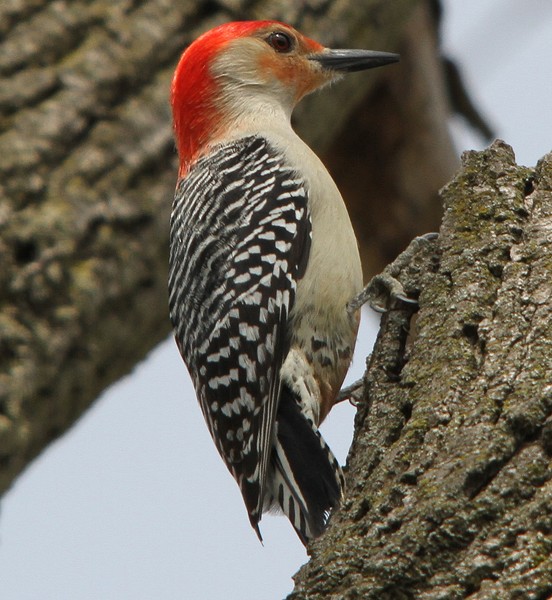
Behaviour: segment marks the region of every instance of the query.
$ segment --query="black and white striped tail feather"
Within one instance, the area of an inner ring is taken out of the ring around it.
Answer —
[[[262,462],[258,464],[252,476],[240,482],[240,487],[249,515],[250,522],[262,544],[263,540],[259,527],[259,523],[266,508],[265,498],[271,493],[267,489],[267,485],[270,485],[272,468],[271,463],[272,453],[267,453]],[[279,373],[284,357],[283,351],[285,346],[282,338],[284,334],[284,327],[287,317],[286,307],[280,307],[278,323],[274,330],[275,350],[271,368],[275,373]],[[275,414],[269,419],[264,419],[264,426],[259,433],[257,443],[262,446],[274,433],[267,428],[268,423],[274,423]],[[269,398],[279,398],[282,383],[279,377],[270,377]],[[268,402],[274,412],[278,409],[278,401]]]
[[[288,388],[284,386],[282,393],[276,426],[276,433],[272,461],[272,470],[270,483],[271,497],[267,499],[267,504],[271,502],[282,510],[288,518],[305,546],[310,540],[319,536],[324,531],[331,510],[339,505],[344,487],[344,477],[338,462],[314,424],[302,414],[300,407]]]

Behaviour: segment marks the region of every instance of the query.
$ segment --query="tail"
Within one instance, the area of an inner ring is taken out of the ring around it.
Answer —
[[[339,464],[312,421],[301,412],[300,406],[291,390],[284,384],[282,389],[276,422],[276,435],[272,460],[271,488],[273,499],[287,516],[302,542],[306,545],[308,541],[319,536],[325,529],[331,509],[339,505],[344,487],[344,478]]]

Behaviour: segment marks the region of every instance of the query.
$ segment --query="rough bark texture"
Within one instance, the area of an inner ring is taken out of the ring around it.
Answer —
[[[385,70],[351,76],[330,91],[310,98],[296,116],[296,125],[306,139],[329,158],[340,155],[341,179],[360,178],[343,159],[343,142],[331,145],[354,114],[370,113],[376,122],[385,95],[394,95],[398,108],[388,142],[375,138],[365,159],[375,156],[383,163],[389,155],[415,158],[420,183],[427,177],[420,165],[419,138],[400,136],[403,125],[417,115],[429,114],[434,103],[445,105],[434,41],[434,25],[420,0],[319,1],[298,2],[231,0],[191,2],[167,0],[106,2],[102,0],[79,1],[9,0],[0,4],[0,293],[0,493],[46,444],[63,433],[107,386],[129,370],[170,330],[166,305],[166,267],[168,219],[176,174],[176,156],[172,139],[168,95],[171,76],[182,49],[201,32],[225,20],[266,17],[287,20],[328,45],[373,48],[417,52],[411,19],[418,18],[420,50],[435,67],[428,79],[436,83],[420,85],[420,71],[411,75],[409,86],[433,90],[415,108],[406,104],[409,90],[396,91],[413,65],[408,60],[385,80]],[[377,169],[367,169],[366,179],[372,202],[392,199],[397,214],[404,210],[398,244],[418,233],[409,203],[420,216],[434,210],[432,193],[413,198],[403,191],[417,186],[390,185],[390,172],[382,176]],[[442,173],[430,183],[433,190],[444,182],[454,160],[449,140],[426,132],[426,142],[448,147],[429,160],[428,171]],[[363,253],[371,269],[402,248],[390,245],[392,227],[387,233],[384,253],[364,244]],[[376,218],[353,208],[363,242],[371,232],[361,233]],[[374,122],[359,121],[355,129],[372,136]]]
[[[413,308],[395,303],[386,315],[365,379],[365,398],[358,408],[355,438],[348,460],[348,495],[342,510],[333,517],[328,533],[311,547],[312,560],[296,575],[296,587],[289,599],[409,599],[502,598],[543,599],[552,596],[552,278],[552,153],[544,158],[534,171],[516,165],[512,149],[498,141],[484,152],[466,152],[460,172],[442,192],[445,213],[438,239],[419,244],[415,258],[400,277],[408,294],[419,294],[419,313],[406,340]]]

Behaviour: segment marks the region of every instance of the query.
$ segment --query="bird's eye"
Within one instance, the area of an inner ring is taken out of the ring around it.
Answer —
[[[291,51],[293,46],[292,39],[288,34],[281,32],[275,32],[268,35],[267,41],[272,48],[276,51],[280,53],[286,53]]]

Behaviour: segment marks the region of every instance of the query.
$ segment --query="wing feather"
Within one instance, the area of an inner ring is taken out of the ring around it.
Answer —
[[[238,482],[255,529],[261,514],[274,439],[275,422],[281,386],[279,372],[288,350],[287,322],[294,300],[297,280],[303,275],[310,248],[311,225],[305,184],[264,138],[251,136],[220,147],[196,163],[177,187],[171,220],[169,303],[178,346],[191,374],[202,410],[216,446],[229,469]]]

